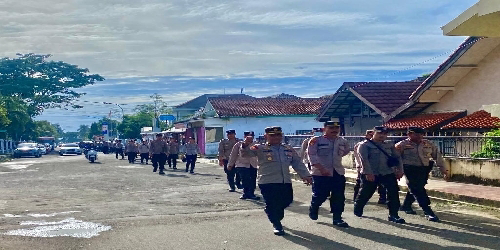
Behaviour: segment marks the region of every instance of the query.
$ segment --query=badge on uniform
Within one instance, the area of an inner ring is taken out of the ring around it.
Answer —
[[[314,145],[316,143],[317,139],[315,136],[314,138],[313,138],[309,141],[309,145]]]
[[[267,159],[268,161],[272,161],[274,159],[272,157],[268,157]]]
[[[259,148],[257,147],[259,146],[255,145],[249,148],[252,150],[256,150]]]

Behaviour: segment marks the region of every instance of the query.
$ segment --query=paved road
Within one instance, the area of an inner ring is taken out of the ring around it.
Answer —
[[[408,224],[398,225],[386,222],[387,209],[376,205],[368,205],[363,219],[352,216],[352,203],[347,201],[345,219],[352,227],[347,229],[339,229],[331,226],[331,218],[325,205],[318,221],[311,221],[307,215],[307,204],[310,198],[310,188],[295,182],[295,202],[286,213],[284,224],[289,235],[283,237],[273,236],[271,227],[262,210],[263,202],[242,201],[238,199],[240,194],[227,192],[223,171],[217,165],[199,164],[194,175],[179,171],[168,171],[166,177],[153,174],[150,165],[130,164],[126,161],[118,160],[109,155],[100,155],[100,163],[94,164],[87,163],[83,156],[61,156],[52,155],[37,159],[17,159],[12,162],[0,164],[0,249],[373,249],[500,249],[500,220],[478,210],[441,205],[438,210],[443,223],[430,223],[421,216],[404,216]],[[348,190],[348,197],[352,197],[352,190]],[[66,235],[71,236],[46,237],[45,236]]]

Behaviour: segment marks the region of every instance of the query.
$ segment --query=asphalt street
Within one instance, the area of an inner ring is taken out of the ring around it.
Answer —
[[[311,221],[307,215],[311,192],[310,188],[299,182],[294,182],[295,203],[286,211],[283,223],[288,234],[282,237],[273,235],[272,228],[263,211],[263,202],[245,201],[238,199],[241,194],[228,192],[222,167],[204,163],[198,163],[194,174],[184,173],[181,162],[178,171],[168,170],[164,177],[152,172],[152,165],[130,164],[125,160],[116,160],[113,156],[100,154],[99,163],[91,164],[82,156],[65,156],[51,155],[38,159],[16,159],[11,162],[0,163],[0,249],[325,249],[500,249],[500,220],[490,213],[447,204],[438,205],[436,209],[442,223],[427,222],[419,209],[419,215],[400,215],[408,221],[404,226],[387,222],[387,208],[376,204],[376,194],[367,207],[363,218],[357,218],[352,213],[352,190],[348,189],[344,220],[352,226],[346,229],[333,228],[327,202],[323,205],[319,221]]]

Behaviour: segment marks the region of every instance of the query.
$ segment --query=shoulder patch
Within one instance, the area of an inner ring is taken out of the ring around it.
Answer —
[[[259,148],[258,145],[254,145],[249,148],[252,150],[257,150]]]

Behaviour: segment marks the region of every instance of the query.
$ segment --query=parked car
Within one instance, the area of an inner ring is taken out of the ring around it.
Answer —
[[[24,156],[32,156],[38,158],[39,158],[43,155],[38,147],[37,143],[20,143],[14,151],[14,155],[13,153],[14,158],[20,158]]]
[[[47,148],[42,144],[38,144],[37,147],[42,155],[46,155],[47,153]]]
[[[62,144],[59,150],[59,155],[64,156],[62,155],[69,154],[73,154],[82,155],[83,152],[79,145],[75,143],[71,143],[67,144]]]
[[[47,150],[47,154],[51,152],[53,149],[52,145],[48,143],[46,143],[44,144]]]

